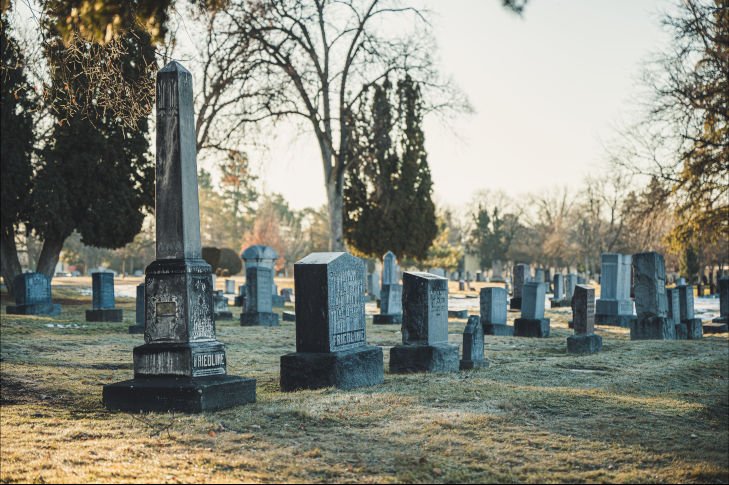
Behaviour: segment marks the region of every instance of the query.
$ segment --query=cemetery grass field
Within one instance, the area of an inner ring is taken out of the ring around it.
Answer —
[[[385,383],[377,386],[346,391],[331,389],[290,393],[279,392],[279,356],[295,350],[295,326],[291,321],[272,328],[240,327],[237,320],[240,309],[231,306],[235,320],[217,322],[218,339],[227,345],[228,373],[257,378],[257,403],[200,415],[157,413],[138,415],[107,411],[101,404],[102,385],[133,377],[132,348],[143,341],[142,335],[128,335],[127,326],[134,323],[134,298],[117,298],[117,306],[124,310],[124,323],[86,323],[84,313],[92,299],[67,286],[53,286],[53,301],[62,304],[61,317],[26,317],[5,314],[9,300],[3,292],[0,325],[0,481],[5,482],[304,482],[684,482],[729,483],[729,335],[708,336],[698,341],[630,341],[628,329],[597,327],[603,338],[603,352],[589,356],[566,355],[568,309],[546,309],[553,326],[550,339],[486,336],[488,368],[447,374],[390,375],[387,371],[389,347],[400,343],[399,325],[374,326],[368,321],[368,343],[384,347]],[[450,343],[459,345],[466,320],[450,320]],[[277,281],[280,287],[292,286],[292,280]]]

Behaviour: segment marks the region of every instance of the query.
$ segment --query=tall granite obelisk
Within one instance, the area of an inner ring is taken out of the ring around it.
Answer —
[[[145,344],[134,348],[134,379],[104,386],[102,403],[109,408],[130,411],[168,411],[200,412],[256,401],[255,379],[226,375],[225,345],[216,340],[212,288],[211,266],[202,259],[199,214],[192,80],[191,73],[174,60],[158,72],[156,88],[157,127],[156,188],[156,260],[146,268],[145,289]]]

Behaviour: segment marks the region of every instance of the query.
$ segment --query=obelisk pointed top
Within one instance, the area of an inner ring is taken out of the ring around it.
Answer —
[[[173,61],[157,73],[157,101],[156,214],[156,239],[157,259],[173,259],[202,258],[201,248],[196,158],[196,145],[192,83],[192,76],[181,64]]]
[[[174,60],[158,71],[162,73],[175,71],[189,74],[189,71],[181,64]]]

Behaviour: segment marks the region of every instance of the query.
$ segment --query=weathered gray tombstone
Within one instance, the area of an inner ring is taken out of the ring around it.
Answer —
[[[15,305],[8,305],[6,308],[6,314],[15,314],[49,316],[60,315],[61,312],[60,305],[52,303],[50,279],[44,273],[23,273],[16,276],[13,282]]]
[[[448,292],[448,283],[446,279],[427,273],[405,272],[403,276],[403,299],[402,344],[392,347],[390,351],[390,373],[396,374],[418,372],[434,372],[455,371],[459,369],[459,350],[457,345],[448,344],[448,321],[447,314]]]
[[[646,252],[633,255],[632,260],[635,285],[635,303],[637,316],[632,320],[630,335],[632,340],[657,339],[675,339],[675,326],[672,319],[668,318],[668,304],[665,289],[665,265],[663,256],[656,252]]]
[[[458,284],[459,286],[459,291],[465,291],[465,281],[463,280],[459,280]]]
[[[234,294],[235,292],[235,280],[230,279],[226,279],[225,282],[225,293],[228,294]]]
[[[93,309],[85,311],[85,317],[87,322],[122,322],[123,318],[122,309],[115,308],[114,287],[114,274],[111,272],[96,272],[92,274],[92,301]]]
[[[145,286],[143,282],[136,286],[136,299],[135,303],[136,307],[135,316],[135,325],[130,325],[128,328],[128,334],[143,334],[145,326],[144,327],[145,302],[144,298],[145,292]]]
[[[480,290],[480,317],[483,328],[484,334],[488,335],[513,336],[514,327],[507,325],[507,292],[505,288],[497,287],[485,287]]]
[[[521,309],[522,297],[522,288],[525,283],[531,280],[530,268],[528,264],[516,264],[513,268],[513,296],[510,302],[510,309]]]
[[[396,255],[389,250],[383,257],[383,269],[381,287],[384,292],[384,286],[392,284],[399,284],[399,270],[398,266],[396,262]]]
[[[574,293],[575,288],[577,284],[577,274],[573,273],[565,275],[565,299],[568,304],[570,304]]]
[[[523,286],[521,313],[521,318],[516,318],[514,322],[514,336],[545,338],[549,337],[550,333],[550,320],[544,317],[545,295],[545,287],[544,283],[534,282],[526,282]]]
[[[383,383],[383,354],[381,348],[366,345],[365,292],[366,265],[362,260],[344,252],[311,253],[294,265],[295,292],[296,352],[284,355],[280,360],[280,385],[282,391],[331,387],[346,389]]]
[[[381,294],[380,314],[373,315],[373,324],[397,324],[402,323],[402,294],[403,290],[401,284],[388,284],[383,286]]]
[[[689,285],[678,286],[679,298],[679,303],[681,323],[686,325],[687,339],[699,339],[703,337],[703,326],[700,318],[695,318],[694,309],[694,304],[693,287]]]
[[[534,281],[541,283],[545,283],[545,270],[541,268],[539,268],[535,270],[535,274]],[[546,291],[546,286],[545,289]]]
[[[599,352],[602,348],[602,338],[594,333],[595,317],[595,289],[586,285],[577,285],[571,302],[573,315],[574,335],[567,337],[567,353],[592,353]]]
[[[246,306],[245,311],[241,313],[240,322],[241,326],[277,326],[279,322],[279,316],[272,311],[273,305],[272,292],[274,263],[279,254],[272,248],[264,245],[255,245],[247,248],[240,254],[245,263],[246,281]]]
[[[284,297],[285,302],[292,302],[293,290],[290,288],[283,288],[280,290],[280,294]]]
[[[704,324],[704,333],[724,333],[729,331],[729,278],[725,277],[719,277],[717,272],[718,287],[720,303],[720,316],[713,319],[711,323]]]
[[[487,367],[490,364],[484,358],[484,335],[483,328],[481,324],[479,316],[470,316],[464,329],[463,338],[463,344],[462,357],[458,366],[462,370]]]
[[[496,260],[492,261],[492,278],[491,276],[492,281],[499,282],[503,282],[502,269],[502,265],[500,260]]]
[[[551,308],[557,308],[562,307],[570,305],[571,302],[565,299],[564,284],[564,278],[562,274],[555,274],[553,278],[553,297],[551,300]]]
[[[213,295],[213,301],[214,315],[216,320],[232,320],[233,316],[229,309],[228,303],[228,299],[224,295],[223,290],[216,290]]]
[[[680,314],[679,292],[677,288],[666,288],[667,301],[668,307],[668,316],[671,320],[675,329],[675,339],[680,340],[685,340],[687,337],[686,328],[687,328],[685,324],[681,323]]]
[[[381,291],[380,282],[380,275],[378,272],[374,272],[367,275],[367,294],[369,295],[370,301],[380,300],[381,296],[380,289]]]
[[[227,375],[225,345],[216,340],[211,287],[211,267],[202,258],[199,216],[192,85],[192,75],[174,60],[157,73],[156,206],[156,260],[146,268],[145,289],[145,344],[134,348],[134,379],[107,385],[103,389],[103,404],[108,408],[134,412],[145,411],[165,411],[200,412],[256,401],[255,379]]]
[[[596,303],[596,324],[626,327],[630,327],[633,316],[633,303],[630,297],[631,263],[631,255],[604,253],[602,257],[601,272],[601,294]],[[579,275],[577,284],[582,284]]]

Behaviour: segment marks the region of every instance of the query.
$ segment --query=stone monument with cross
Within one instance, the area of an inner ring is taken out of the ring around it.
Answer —
[[[107,385],[103,389],[103,404],[108,408],[134,412],[145,411],[165,411],[200,412],[254,402],[256,398],[256,379],[228,375],[226,369],[226,354],[224,344],[216,340],[215,323],[213,311],[211,267],[202,257],[200,232],[194,114],[193,109],[192,75],[174,60],[158,72],[156,87],[156,111],[157,115],[155,208],[156,226],[156,259],[145,270],[145,344],[134,348],[134,379]]]
[[[344,252],[323,252],[311,254],[294,264],[296,340],[296,352],[283,355],[280,360],[280,386],[282,391],[331,387],[346,389],[383,383],[383,355],[381,347],[366,345],[365,291],[366,287],[366,265],[362,260]]]

